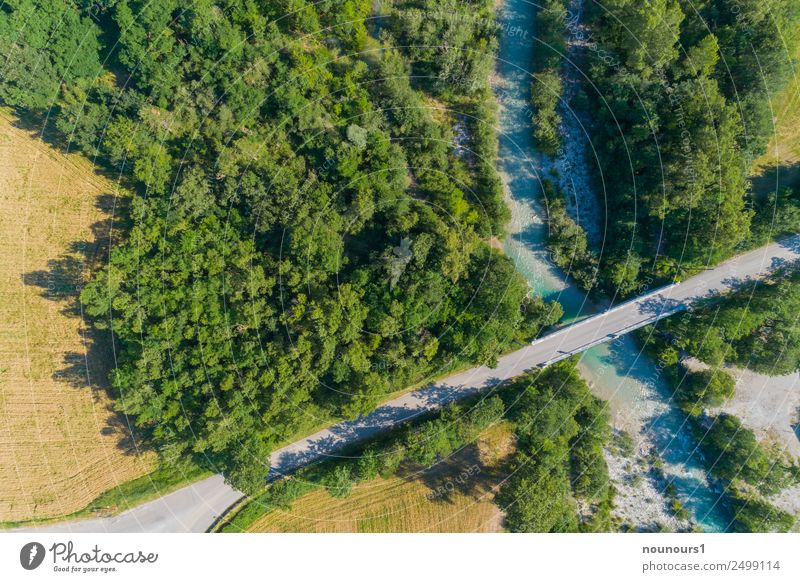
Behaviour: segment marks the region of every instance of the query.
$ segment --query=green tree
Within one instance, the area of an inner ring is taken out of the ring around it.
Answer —
[[[774,532],[789,532],[795,524],[796,518],[790,514],[778,508],[766,501],[755,496],[747,494],[737,489],[732,493],[732,509],[736,530],[753,533]]]
[[[727,414],[720,414],[714,420],[701,442],[701,447],[710,460],[712,474],[729,482],[739,479],[755,487],[764,494],[776,493],[788,483],[789,475],[780,460],[767,453],[757,442],[752,431],[744,428],[738,418]]]
[[[535,75],[532,84],[531,90],[534,113],[533,123],[534,129],[534,135],[538,149],[542,152],[549,155],[555,154],[561,142],[559,125],[561,121],[557,109],[563,90],[560,76],[558,70],[546,70]]]
[[[343,465],[337,465],[331,472],[326,481],[326,486],[331,496],[338,498],[347,498],[352,492],[353,481],[350,467]]]
[[[506,515],[506,527],[514,532],[533,533],[552,533],[575,532],[578,528],[576,503],[571,496],[569,480],[561,464],[549,464],[550,456],[542,465],[521,454],[512,469],[512,475],[501,490],[498,500]]]
[[[734,395],[735,389],[735,380],[731,374],[723,370],[711,369],[694,372],[688,371],[684,377],[683,384],[677,392],[676,398],[684,411],[688,414],[696,416],[701,415],[705,408],[719,406]]]
[[[0,11],[0,50],[4,56],[4,63],[0,71],[0,97],[8,105],[36,110],[45,109],[56,105],[61,85],[70,88],[80,83],[87,84],[100,74],[99,49],[99,28],[70,0],[8,0]]]

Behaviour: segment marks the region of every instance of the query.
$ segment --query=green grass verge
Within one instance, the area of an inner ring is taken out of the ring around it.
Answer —
[[[214,473],[195,465],[178,468],[162,467],[149,474],[125,483],[106,491],[84,508],[71,514],[52,518],[31,520],[15,522],[0,522],[0,529],[14,528],[39,526],[77,519],[115,515],[157,498],[161,497],[192,483],[210,476]]]

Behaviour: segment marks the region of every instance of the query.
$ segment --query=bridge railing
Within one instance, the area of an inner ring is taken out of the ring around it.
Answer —
[[[592,321],[609,315],[624,308],[633,303],[645,301],[681,284],[676,282],[656,289],[643,295],[627,300],[601,312],[564,326],[559,328],[551,333],[540,337],[530,342],[530,345],[535,345],[557,333],[563,332],[573,327],[586,324]],[[645,323],[639,326],[639,322],[631,325],[641,327],[652,321],[657,321],[662,318],[673,314],[685,308],[684,304],[655,315],[647,319]],[[624,328],[620,333],[627,333],[636,327]],[[606,340],[604,336],[600,343]]]

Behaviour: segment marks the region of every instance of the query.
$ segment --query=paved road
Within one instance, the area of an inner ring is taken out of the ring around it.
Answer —
[[[779,243],[774,243],[739,256],[687,280],[645,295],[559,329],[521,349],[502,357],[495,368],[480,366],[455,375],[387,402],[368,415],[356,421],[342,422],[274,452],[271,458],[270,478],[274,478],[326,457],[334,456],[343,446],[367,439],[398,424],[531,370],[560,360],[670,315],[711,294],[724,292],[765,275],[790,261],[800,258],[800,234]],[[38,531],[60,532],[205,532],[220,514],[241,497],[240,493],[225,485],[219,475],[114,517],[89,520],[44,527]]]

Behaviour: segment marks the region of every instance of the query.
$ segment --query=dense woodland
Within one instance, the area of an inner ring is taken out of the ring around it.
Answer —
[[[792,0],[704,0],[695,3],[682,0],[608,0],[585,3],[581,20],[586,29],[578,30],[562,0],[549,0],[541,6],[537,20],[538,58],[534,68],[533,95],[537,142],[544,153],[553,153],[558,146],[559,102],[563,77],[574,65],[582,68],[577,77],[584,85],[570,106],[583,113],[598,157],[594,187],[611,218],[600,258],[599,283],[608,293],[633,294],[648,276],[666,280],[720,261],[743,246],[781,233],[786,225],[772,222],[777,200],[751,200],[746,179],[753,159],[762,153],[774,130],[770,99],[785,86],[792,73],[800,26],[800,10]],[[566,39],[579,33],[583,39],[574,64],[565,64]],[[762,212],[754,228],[750,231],[754,210]],[[571,250],[569,244],[560,249],[562,255]]]
[[[490,18],[434,18],[427,12],[442,7],[434,2],[399,2],[380,27],[369,25],[371,1],[239,0],[184,2],[177,0],[14,0],[0,8],[0,38],[7,58],[0,81],[0,96],[6,104],[48,120],[70,149],[80,149],[132,185],[125,242],[113,248],[108,264],[82,292],[83,307],[100,328],[111,329],[122,347],[112,380],[121,410],[132,416],[168,460],[191,456],[223,473],[232,484],[248,492],[261,487],[270,448],[325,419],[367,413],[386,393],[464,364],[490,362],[513,341],[532,337],[559,317],[560,310],[532,297],[510,261],[485,244],[488,236],[499,235],[508,214],[493,166],[496,142],[485,124],[476,123],[464,149],[482,154],[477,162],[454,147],[453,123],[429,99],[468,103],[477,120],[491,119],[486,80],[495,47],[491,2],[451,3],[461,16],[480,10]],[[423,48],[431,38],[450,38],[447,50]],[[419,44],[422,48],[393,49],[394,44]]]
[[[124,205],[123,241],[110,254],[108,264],[81,293],[85,313],[119,342],[118,363],[112,381],[120,410],[130,415],[167,462],[189,458],[223,473],[234,486],[248,492],[261,491],[270,449],[323,420],[369,412],[389,392],[466,364],[491,363],[516,341],[533,337],[560,317],[560,307],[535,298],[508,259],[485,243],[501,234],[509,215],[494,166],[497,143],[488,80],[497,41],[492,0],[397,0],[380,20],[371,18],[372,0],[9,0],[0,7],[0,101],[45,124],[65,148],[80,150],[118,177],[134,192]],[[600,272],[601,284],[626,295],[637,289],[645,272],[668,278],[728,256],[742,245],[796,230],[799,222],[793,191],[749,201],[745,176],[772,131],[767,99],[786,83],[800,16],[789,0],[615,1],[587,5],[586,24],[591,35],[583,59],[597,91],[586,88],[576,104],[597,114],[592,138],[599,145],[611,241],[598,259],[566,211],[556,203],[549,213],[555,262],[563,266],[576,262],[588,287]],[[380,461],[428,464],[471,439],[498,415],[509,414],[521,445],[499,498],[512,531],[608,530],[613,496],[602,449],[608,440],[608,418],[570,362],[514,383],[502,413],[498,399],[473,412],[456,408],[404,434],[399,454]],[[712,371],[689,380],[679,401],[685,412],[701,420],[706,406],[713,406],[732,393],[721,366],[728,361],[772,372],[795,370],[800,362],[800,337],[791,314],[798,313],[797,276],[759,287],[758,296],[739,295],[674,323],[689,330],[664,339],[664,358],[684,350],[713,365]],[[780,513],[758,512],[760,495],[794,477],[761,459],[744,432],[725,417],[701,428],[715,437],[706,440],[706,454],[720,459],[717,478],[730,482],[732,510],[743,528],[782,529]],[[559,52],[564,52],[564,2],[550,1],[550,53],[542,53],[533,88],[537,141],[544,152],[558,148]],[[367,450],[357,466],[340,465],[324,477],[331,492],[345,496],[354,480],[392,472]]]

